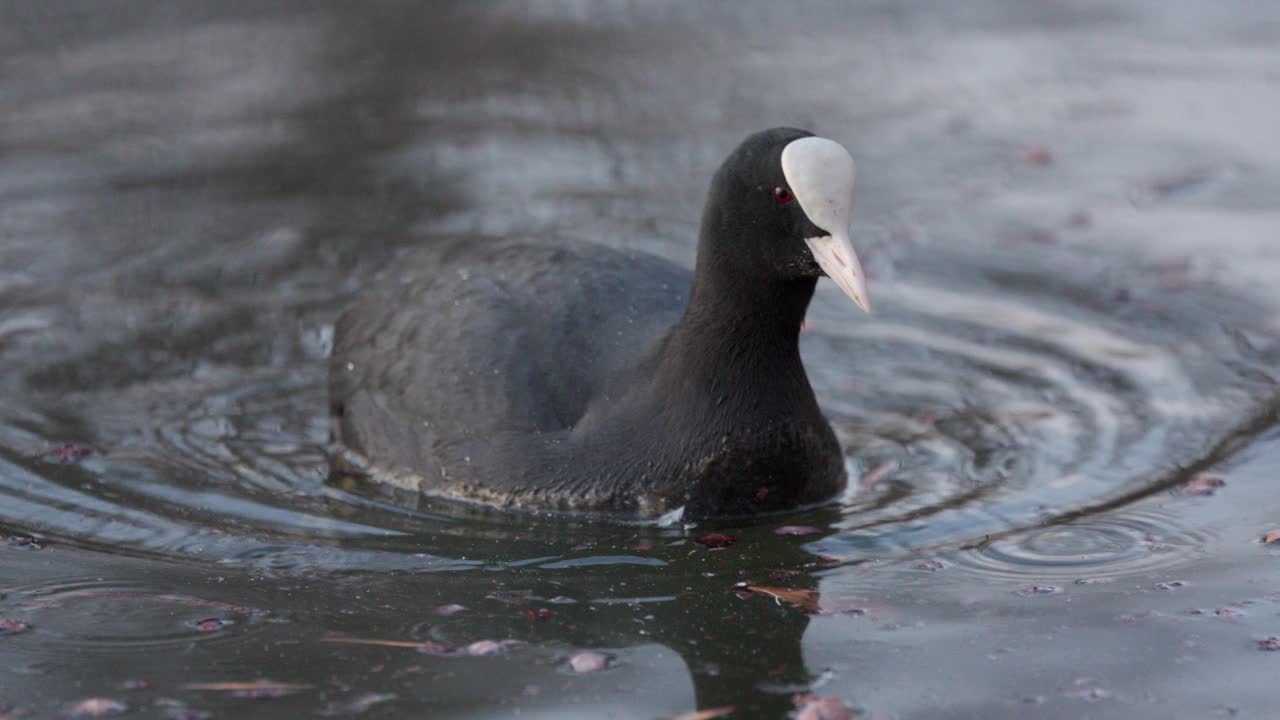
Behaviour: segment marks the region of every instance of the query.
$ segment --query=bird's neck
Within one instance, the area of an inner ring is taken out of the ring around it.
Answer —
[[[799,332],[816,284],[816,278],[761,278],[748,276],[713,250],[705,240],[701,244],[688,308],[667,339],[660,363],[662,373],[698,387],[739,388],[748,393],[765,391],[761,385],[779,389],[800,384],[805,395],[811,394],[799,355]]]

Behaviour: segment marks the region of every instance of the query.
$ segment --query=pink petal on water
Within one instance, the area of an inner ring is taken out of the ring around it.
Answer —
[[[609,659],[608,656],[601,653],[589,651],[584,651],[576,653],[570,657],[568,663],[571,670],[576,673],[589,673],[601,671],[607,668]]]
[[[1225,487],[1226,481],[1222,478],[1212,474],[1198,473],[1187,482],[1173,491],[1173,494],[1180,496],[1209,496],[1214,494],[1218,488]]]
[[[465,647],[466,654],[473,656],[491,656],[501,654],[505,649],[502,644],[491,640],[481,640],[471,643]]]
[[[852,720],[854,713],[837,697],[821,697],[814,695],[795,695],[793,700],[798,708],[794,720]]]
[[[785,525],[777,528],[773,531],[776,535],[787,536],[804,536],[814,534],[821,531],[817,528],[812,526],[800,525]]]
[[[64,463],[76,463],[93,453],[91,449],[79,446],[68,442],[56,451],[49,453],[48,458],[52,461]]]
[[[215,617],[211,617],[195,621],[191,623],[192,627],[199,632],[206,633],[216,632],[221,629],[229,623],[224,619]]]
[[[74,717],[103,717],[123,713],[128,709],[128,705],[112,699],[99,697],[95,697],[80,701],[71,707],[67,713]]]
[[[865,490],[870,488],[887,478],[899,469],[899,464],[894,460],[888,460],[880,463],[863,475],[859,482],[859,490]]]
[[[709,533],[696,539],[697,543],[713,549],[726,547],[737,542],[739,536],[719,533]]]
[[[1029,145],[1024,148],[1024,160],[1029,164],[1040,166],[1046,166],[1052,163],[1053,157],[1051,152],[1047,147],[1040,145]]]

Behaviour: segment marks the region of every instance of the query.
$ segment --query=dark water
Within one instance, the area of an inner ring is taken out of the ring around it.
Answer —
[[[1280,525],[1278,399],[1280,228],[1280,6],[1240,2],[982,3],[540,3],[266,3],[16,2],[0,5],[0,529],[0,618],[20,623],[0,646],[0,717],[61,717],[86,697],[112,698],[133,717],[601,717],[655,718],[731,704],[739,717],[785,717],[797,692],[817,692],[879,718],[1271,718],[1280,657],[1258,643],[1280,633],[1280,553],[1258,539]],[[804,350],[814,385],[848,450],[851,475],[873,477],[836,506],[741,527],[654,528],[416,504],[327,475],[324,376],[332,320],[348,295],[408,249],[447,235],[558,235],[642,248],[688,263],[703,190],[717,161],[745,133],[774,124],[800,124],[848,144],[861,167],[854,235],[871,275],[876,315],[862,318],[832,287],[820,290]],[[301,686],[243,693],[191,685],[262,680]],[[581,650],[608,655],[607,670],[575,674],[567,661]],[[711,530],[740,536],[723,550],[694,542]],[[332,642],[336,638],[424,643],[410,647]],[[782,524],[812,526],[808,536],[775,535]]]

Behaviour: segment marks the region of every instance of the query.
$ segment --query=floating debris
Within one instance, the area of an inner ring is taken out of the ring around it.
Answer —
[[[0,637],[22,633],[30,629],[31,626],[27,623],[20,621],[7,618],[0,618]]]
[[[104,717],[119,714],[129,710],[127,705],[114,699],[99,697],[94,697],[80,701],[69,708],[68,714],[74,717]]]
[[[820,611],[820,594],[817,590],[779,587],[743,585],[738,588],[748,593],[761,594],[772,598],[779,603],[784,603],[811,613],[816,613]]]
[[[93,450],[89,448],[78,446],[72,443],[64,443],[62,447],[54,451],[49,452],[45,458],[50,462],[56,462],[66,464],[77,463],[94,453]]]
[[[605,670],[609,664],[609,656],[598,652],[586,651],[575,653],[575,654],[569,658],[568,665],[571,670],[576,673],[591,673]]]
[[[1263,536],[1262,541],[1265,544],[1270,544],[1280,540],[1280,528],[1269,532]]]
[[[1226,485],[1225,479],[1215,475],[1201,473],[1194,476],[1184,484],[1173,490],[1173,495],[1186,497],[1211,496],[1219,489]]]
[[[1089,227],[1092,223],[1092,216],[1087,210],[1079,209],[1074,211],[1068,216],[1067,221],[1068,226],[1073,227],[1080,228]]]
[[[804,525],[785,525],[779,527],[774,530],[774,535],[787,536],[805,536],[821,532],[817,527]]]
[[[1045,585],[1029,584],[1020,587],[1017,593],[1025,597],[1035,597],[1056,595],[1063,592],[1061,587],[1053,585]]]
[[[695,542],[711,549],[716,549],[726,547],[732,545],[737,542],[739,536],[735,535],[716,533],[709,533],[696,539]]]
[[[1269,637],[1258,640],[1257,643],[1260,650],[1271,652],[1280,652],[1280,636],[1269,636]]]
[[[821,697],[809,694],[810,695],[794,695],[793,700],[797,707],[795,720],[853,720],[854,712],[849,708],[838,697]]]
[[[185,703],[179,700],[171,698],[159,698],[154,702],[155,706],[162,708],[163,716],[168,720],[209,720],[214,716],[211,712],[190,707]]]
[[[439,654],[444,655],[457,653],[456,649],[446,645],[429,641],[413,641],[349,637],[341,636],[330,636],[321,638],[321,642],[403,648],[409,648],[432,654]]]
[[[264,680],[256,681],[240,682],[233,681],[204,683],[189,683],[182,686],[186,690],[195,690],[229,692],[235,697],[249,699],[276,699],[304,690],[312,689],[316,686],[306,684],[286,683]]]
[[[513,590],[509,591],[496,591],[487,595],[486,598],[496,600],[505,604],[514,605],[520,605],[528,603],[532,596],[532,591],[528,590]]]
[[[505,645],[501,643],[490,640],[479,640],[468,645],[463,649],[467,655],[474,656],[492,656],[502,654],[505,650]]]
[[[531,621],[539,623],[548,621],[555,616],[555,612],[545,608],[538,608],[523,611],[522,615]]]
[[[1051,151],[1046,147],[1042,145],[1029,145],[1024,148],[1023,155],[1024,161],[1029,164],[1039,166],[1046,166],[1052,163],[1053,159]]]
[[[208,633],[217,632],[227,625],[231,624],[230,621],[215,617],[211,617],[191,622],[190,626],[199,632],[204,633]]]
[[[380,693],[366,692],[344,702],[331,703],[317,713],[322,716],[358,715],[366,712],[374,706],[397,699],[398,695],[391,693]]]
[[[465,607],[459,604],[448,604],[437,607],[433,610],[433,614],[440,616],[450,616],[465,611]]]
[[[735,706],[722,706],[698,711],[693,711],[668,718],[670,720],[713,720],[724,717],[734,712]]]
[[[1096,702],[1102,700],[1109,699],[1112,695],[1111,691],[1105,689],[1100,687],[1089,687],[1074,690],[1066,691],[1062,693],[1064,697],[1079,699],[1089,702]]]
[[[43,541],[30,536],[14,535],[6,538],[6,544],[10,547],[26,550],[39,550],[43,549]]]
[[[876,465],[862,476],[858,483],[859,490],[865,490],[870,489],[896,472],[899,468],[898,462],[894,460],[887,460]]]

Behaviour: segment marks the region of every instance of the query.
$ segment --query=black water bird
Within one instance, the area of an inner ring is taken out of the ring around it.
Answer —
[[[750,136],[725,159],[711,183],[701,224],[695,269],[690,271],[654,256],[597,246],[505,238],[440,241],[399,264],[382,283],[361,295],[336,323],[329,385],[334,435],[347,462],[396,484],[425,493],[509,507],[609,511],[649,517],[681,511],[686,519],[777,511],[828,500],[847,484],[841,449],[815,398],[799,356],[799,331],[819,277],[826,274],[861,308],[869,310],[865,278],[850,240],[849,226],[855,175],[853,159],[840,144],[798,129],[774,128]]]

